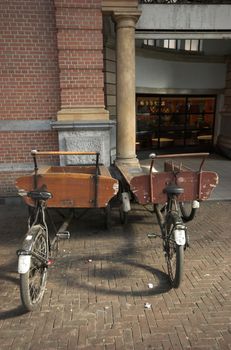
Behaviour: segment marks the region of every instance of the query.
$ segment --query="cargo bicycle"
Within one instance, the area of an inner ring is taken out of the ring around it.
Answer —
[[[33,311],[40,305],[45,291],[48,270],[58,249],[59,239],[70,238],[70,233],[67,229],[72,219],[75,215],[75,209],[81,209],[85,210],[94,209],[103,209],[105,216],[105,223],[106,227],[110,226],[110,201],[118,193],[118,181],[112,177],[107,168],[99,162],[100,153],[94,152],[48,151],[42,151],[32,150],[31,154],[33,158],[34,170],[30,175],[26,175],[21,177],[16,180],[16,185],[18,192],[23,198],[29,209],[28,230],[22,244],[22,248],[17,251],[18,257],[18,270],[20,277],[20,293],[22,303],[26,311]],[[93,165],[45,166],[38,167],[37,157],[43,156],[78,156],[76,157],[89,156],[92,158]],[[68,209],[68,215],[65,215],[61,226],[57,230],[48,209],[63,210]],[[51,240],[50,230],[48,226],[48,222],[53,225],[54,236]]]
[[[120,173],[122,192],[121,196],[123,209],[122,222],[126,223],[128,219],[128,213],[130,209],[130,199],[145,206],[152,204],[153,208],[151,212],[155,213],[157,218],[161,234],[149,233],[147,237],[152,238],[161,237],[163,244],[163,248],[166,260],[168,273],[172,287],[178,288],[182,282],[184,266],[184,252],[189,246],[189,235],[187,229],[186,223],[194,218],[196,211],[200,207],[200,202],[208,199],[211,193],[218,183],[218,176],[215,172],[207,171],[203,171],[202,168],[208,153],[192,153],[188,154],[174,154],[162,155],[150,154],[151,162],[148,172],[123,165],[117,165],[117,168]],[[199,168],[199,170],[195,171],[185,166],[184,167],[181,161],[178,165],[173,159],[184,157],[202,157]],[[164,162],[164,171],[158,172],[154,171],[154,160],[164,158],[171,159]]]

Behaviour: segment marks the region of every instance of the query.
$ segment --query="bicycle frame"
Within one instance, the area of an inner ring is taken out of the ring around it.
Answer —
[[[50,252],[51,245],[49,241],[48,230],[45,218],[45,212],[46,208],[45,205],[45,201],[41,200],[36,203],[36,210],[35,217],[32,224],[30,223],[31,219],[31,215],[29,216],[28,221],[28,229],[24,242],[26,242],[24,245],[23,249],[17,250],[17,255],[19,256],[18,267],[18,272],[21,273],[25,273],[28,271],[30,264],[30,257],[33,256],[38,259],[41,263],[43,263],[45,267],[48,267],[49,263],[49,258],[48,256],[45,258],[37,254],[32,250],[33,240],[34,239],[33,234],[33,228],[35,228],[39,226],[42,227],[43,231],[45,232],[47,252]]]

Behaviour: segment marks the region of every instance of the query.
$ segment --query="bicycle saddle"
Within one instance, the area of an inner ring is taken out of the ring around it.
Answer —
[[[184,193],[184,189],[175,185],[171,185],[167,187],[164,190],[164,192],[168,194],[169,195],[179,195],[183,193]]]
[[[27,196],[33,199],[34,200],[43,200],[45,201],[51,198],[52,198],[52,194],[50,192],[44,191],[39,191],[33,190],[35,191],[31,191],[27,193]]]

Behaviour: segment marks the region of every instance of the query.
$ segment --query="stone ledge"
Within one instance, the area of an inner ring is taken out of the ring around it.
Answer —
[[[55,121],[51,123],[51,125],[52,129],[61,130],[71,130],[82,129],[80,130],[87,129],[98,129],[100,128],[101,130],[105,129],[107,130],[111,128],[116,125],[116,121],[114,120],[96,120],[92,121],[86,120],[74,121],[70,121],[66,120],[68,121]]]
[[[93,107],[89,106],[80,106],[78,107],[64,108],[60,110],[57,114],[57,120],[60,121],[68,121],[87,120],[109,120],[109,112],[102,106],[97,106]]]
[[[138,0],[103,0],[102,3],[102,11],[105,13],[111,13],[115,11],[122,11],[127,10],[125,11],[136,10],[138,7]]]

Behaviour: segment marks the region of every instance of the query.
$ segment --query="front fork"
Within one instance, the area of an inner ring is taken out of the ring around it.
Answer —
[[[24,274],[28,272],[31,265],[31,260],[32,256],[36,258],[41,264],[42,266],[47,267],[48,267],[49,263],[49,258],[48,256],[45,258],[42,256],[33,251],[33,245],[35,238],[36,240],[38,230],[40,229],[41,225],[34,225],[34,226],[30,228],[25,237],[23,243],[23,248],[18,250],[17,249],[18,261],[18,273],[20,274]],[[47,232],[45,227],[41,228],[45,231],[47,248],[46,249],[48,253],[49,251],[49,245]]]
[[[163,250],[168,257],[170,253],[169,251],[170,241],[174,241],[177,245],[183,245],[185,250],[189,245],[189,237],[187,232],[187,228],[179,215],[179,211],[176,199],[170,199],[169,202],[164,205],[162,209],[160,209],[158,204],[154,204],[154,211],[157,217],[158,221],[161,231],[161,236],[163,243]],[[148,237],[156,237],[159,235],[153,234],[149,234]],[[171,225],[172,227],[170,232],[168,233],[169,227],[168,229],[167,225]],[[171,215],[171,217],[167,216]]]
[[[176,198],[175,199],[174,197],[169,199],[168,203],[166,203],[165,207],[166,221],[164,221],[162,228],[163,242],[164,246],[164,250],[167,254],[168,252],[169,242],[170,240],[174,241],[177,245],[182,246],[184,246],[184,250],[185,249],[190,246],[189,245],[189,237],[187,232],[187,228],[183,222],[180,215],[179,214],[179,209],[178,204]],[[171,228],[171,232],[168,232],[167,224],[168,226],[170,222]]]

